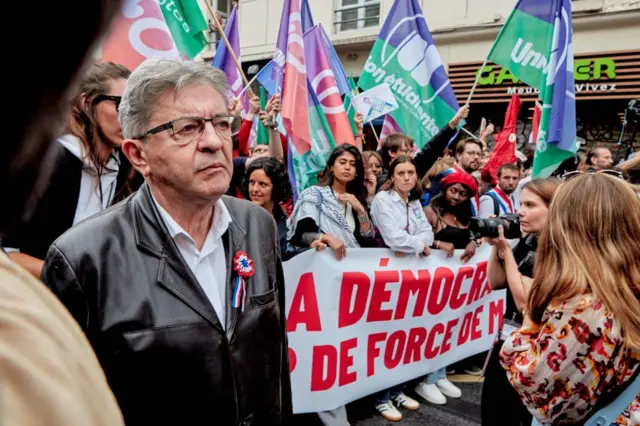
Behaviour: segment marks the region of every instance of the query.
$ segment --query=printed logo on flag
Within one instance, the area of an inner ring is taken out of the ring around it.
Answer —
[[[142,63],[146,58],[153,57],[178,58],[180,55],[175,45],[157,2],[153,0],[128,0],[123,4],[121,13],[117,16],[102,46],[102,60],[114,62],[123,65],[132,70]]]
[[[367,61],[358,84],[362,89],[367,90],[384,83],[389,86],[399,106],[398,109],[389,114],[404,131],[415,140],[416,147],[421,148],[443,128],[455,114],[459,106],[445,70],[417,0],[396,0],[393,5]]]

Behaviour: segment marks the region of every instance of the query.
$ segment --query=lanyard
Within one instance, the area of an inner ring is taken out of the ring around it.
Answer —
[[[407,221],[405,230],[408,234],[409,230],[409,203],[407,203],[406,206],[406,221]]]
[[[499,199],[506,203],[506,206],[503,205],[503,207],[506,211],[508,213],[515,213],[513,207],[511,200],[498,185],[494,190]]]

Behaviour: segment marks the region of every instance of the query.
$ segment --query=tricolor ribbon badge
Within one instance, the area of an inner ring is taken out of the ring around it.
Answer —
[[[234,287],[233,298],[233,308],[238,308],[242,311],[244,311],[246,295],[246,279],[250,277],[254,274],[254,270],[253,261],[249,258],[247,254],[239,250],[235,255],[233,263],[235,272],[236,271],[237,275]]]

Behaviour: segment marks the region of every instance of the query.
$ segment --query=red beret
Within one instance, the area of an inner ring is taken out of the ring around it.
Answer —
[[[478,187],[475,178],[463,171],[455,171],[444,177],[441,181],[441,186],[444,190],[450,186],[456,184],[460,184],[468,188],[471,192],[470,196],[472,197],[476,195],[478,191]]]

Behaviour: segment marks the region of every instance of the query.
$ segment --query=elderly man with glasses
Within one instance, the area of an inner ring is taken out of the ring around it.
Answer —
[[[75,317],[92,343],[128,425],[176,424],[275,425],[288,423],[292,411],[284,304],[284,282],[274,221],[266,211],[253,203],[224,196],[232,175],[232,136],[239,130],[240,118],[229,115],[226,98],[228,91],[225,74],[204,64],[162,59],[146,61],[132,73],[118,109],[124,137],[123,152],[146,181],[139,191],[125,201],[69,230],[50,247],[41,277]]]

